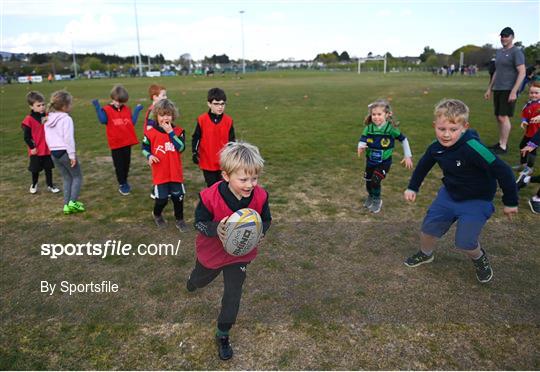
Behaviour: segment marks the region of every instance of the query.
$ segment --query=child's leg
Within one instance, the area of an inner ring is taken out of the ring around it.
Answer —
[[[372,177],[374,169],[375,168],[370,167],[366,165],[364,176],[364,180],[366,181],[366,189],[368,193],[368,196],[372,197],[372,188],[373,190],[372,183]]]
[[[421,251],[427,255],[431,255],[436,245],[437,239],[443,236],[449,229],[456,219],[455,213],[452,204],[454,203],[443,185],[440,189],[435,200],[431,204],[422,223],[420,244],[421,248]]]
[[[184,219],[183,204],[183,194],[175,195],[176,194],[171,194],[171,199],[173,203],[174,207],[174,211],[175,219],[178,220],[182,220]]]
[[[212,186],[213,184],[218,182],[222,180],[221,173],[221,171],[213,171],[203,170],[203,173],[205,181],[208,187]]]
[[[47,186],[51,187],[55,186],[53,185],[52,176],[52,169],[44,169],[45,173]]]
[[[223,269],[224,291],[222,299],[222,305],[218,320],[218,330],[226,334],[232,327],[236,320],[238,312],[242,293],[242,289],[246,276],[246,271],[247,263],[238,263],[226,266]]]
[[[39,178],[39,172],[31,172],[32,176],[32,186],[33,186],[37,185]]]
[[[527,166],[530,168],[534,168],[535,161],[537,153],[537,148],[534,149],[534,150],[529,153],[528,152],[527,162]]]
[[[434,248],[435,249],[438,238],[435,236],[429,235],[423,232],[421,232],[420,241],[420,250],[426,255],[430,256],[433,252]]]
[[[62,176],[63,182],[63,191],[64,205],[67,205],[71,199],[71,189],[73,180],[69,168],[71,167],[69,158],[67,154],[65,154],[59,158],[53,157],[53,161],[55,165],[59,170]]]
[[[519,149],[521,150],[522,149],[526,146],[530,139],[531,138],[527,137],[524,136],[521,141],[519,145]],[[527,163],[528,155],[524,155],[520,152],[520,164],[525,164]]]
[[[77,161],[76,165],[73,167],[69,166],[68,171],[70,172],[72,179],[71,186],[70,197],[72,201],[76,201],[79,199],[81,187],[82,187],[82,173],[80,165],[81,164]]]
[[[161,216],[163,210],[167,204],[168,202],[168,198],[156,198],[155,200],[153,212],[154,216],[159,217],[157,216]]]
[[[210,269],[205,267],[197,260],[195,264],[195,267],[191,273],[187,283],[191,284],[195,288],[202,288],[210,283],[218,276],[222,269]]]
[[[126,184],[129,174],[131,159],[131,146],[127,146],[125,149],[124,160],[124,176],[126,180]]]
[[[111,150],[111,154],[115,170],[117,181],[119,185],[124,185],[127,181],[127,174],[129,165],[126,160],[126,156],[130,157],[131,153],[126,151],[126,149],[130,150],[132,148],[128,146],[120,148]]]

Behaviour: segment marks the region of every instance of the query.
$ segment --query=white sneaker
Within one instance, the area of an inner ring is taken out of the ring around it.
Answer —
[[[33,194],[37,193],[37,184],[35,185],[31,185],[29,191],[32,195]]]
[[[47,189],[49,191],[52,193],[58,193],[60,191],[57,187],[53,186],[48,186]]]

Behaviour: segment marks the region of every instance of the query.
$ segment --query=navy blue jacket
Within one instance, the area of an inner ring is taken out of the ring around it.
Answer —
[[[473,130],[467,130],[453,146],[444,148],[438,141],[433,142],[419,161],[407,188],[417,193],[426,175],[437,162],[443,172],[443,177],[442,181],[451,197],[457,201],[477,199],[493,201],[498,183],[503,192],[503,205],[510,207],[518,206],[518,195],[514,176],[510,167],[491,152],[480,142],[477,132]]]

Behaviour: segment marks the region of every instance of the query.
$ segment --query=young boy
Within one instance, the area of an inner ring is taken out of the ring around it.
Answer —
[[[118,190],[121,195],[130,195],[131,187],[128,181],[128,177],[131,159],[131,146],[139,143],[137,137],[135,130],[135,126],[139,114],[143,107],[139,103],[132,114],[130,109],[126,104],[129,99],[129,95],[126,89],[121,85],[115,85],[111,90],[110,95],[112,102],[101,109],[98,99],[91,101],[95,108],[98,119],[100,123],[106,125],[106,132],[109,148],[110,148],[116,175],[119,186]]]
[[[235,141],[235,136],[232,118],[224,113],[227,98],[225,92],[219,88],[213,88],[208,91],[207,98],[208,112],[200,115],[198,118],[195,130],[192,139],[192,158],[194,163],[198,164],[203,173],[208,188],[222,179],[221,174],[219,155],[220,151],[226,143]]]
[[[167,94],[166,89],[164,86],[156,84],[151,84],[148,90],[149,97],[152,103],[148,108],[146,112],[145,117],[143,128],[143,134],[146,135],[147,130],[151,128],[152,126],[148,124],[149,118],[153,108],[156,103],[163,99],[167,99]],[[150,198],[155,199],[154,187],[153,185],[150,194]],[[155,118],[152,119],[155,121]]]
[[[143,139],[143,153],[151,167],[154,187],[155,202],[152,216],[157,226],[162,229],[167,224],[161,213],[168,202],[169,194],[174,206],[174,213],[176,220],[176,226],[182,233],[188,230],[183,218],[183,200],[185,193],[183,182],[183,177],[181,153],[185,147],[185,133],[183,129],[173,124],[174,120],[178,117],[178,111],[174,104],[168,99],[162,99],[154,105],[152,115],[155,115],[156,121],[148,120],[149,127]]]
[[[536,149],[528,153],[521,152],[521,150],[525,147],[540,128],[540,121],[532,120],[536,117],[540,115],[540,81],[534,81],[529,88],[529,99],[522,110],[521,117],[521,128],[525,130],[524,135],[520,143],[520,165],[517,167],[521,171],[517,181],[518,183],[522,178],[532,174],[536,156]]]
[[[536,132],[536,133],[527,144],[521,151],[523,156],[537,149],[540,144],[540,130]],[[528,202],[532,212],[535,214],[540,214],[540,187],[535,196],[531,197]],[[529,182],[534,183],[540,183],[540,176],[525,176],[518,184],[518,188],[526,186]]]
[[[23,137],[25,142],[28,147],[28,155],[30,160],[28,169],[32,175],[32,183],[29,190],[31,194],[37,193],[37,185],[40,171],[44,169],[46,177],[47,189],[53,193],[58,193],[60,190],[53,185],[52,178],[52,170],[54,166],[45,138],[44,122],[46,118],[45,110],[46,110],[45,98],[42,94],[36,91],[32,91],[27,94],[26,99],[31,111],[23,120],[21,125],[23,132]]]
[[[257,256],[257,247],[245,256],[231,256],[225,250],[223,244],[225,237],[225,228],[228,217],[236,211],[243,208],[252,208],[260,214],[263,222],[263,235],[269,229],[271,221],[271,217],[268,201],[268,194],[262,187],[258,186],[258,178],[263,168],[264,161],[260,155],[257,147],[244,142],[229,142],[223,149],[220,155],[220,165],[224,180],[216,183],[200,192],[200,200],[195,211],[195,227],[198,231],[196,242],[196,261],[195,266],[186,284],[188,292],[192,292],[209,284],[223,271],[224,290],[221,309],[217,322],[216,342],[220,359],[225,360],[232,358],[233,352],[229,339],[229,332],[236,320],[239,308],[243,284],[246,277],[246,267]]]
[[[405,260],[405,266],[414,267],[422,264],[432,262],[434,258],[433,252],[437,239],[443,236],[454,222],[458,221],[455,239],[456,248],[464,252],[474,263],[477,279],[482,283],[489,282],[494,275],[485,251],[480,246],[478,239],[483,227],[494,211],[493,200],[498,182],[503,191],[504,214],[510,219],[517,211],[518,199],[515,181],[511,168],[480,143],[475,131],[468,129],[469,108],[462,102],[455,99],[445,99],[437,104],[434,111],[435,119],[433,123],[437,140],[429,146],[415,169],[404,196],[407,201],[415,201],[417,193],[426,175],[436,163],[443,169],[443,185],[440,189],[436,198],[429,208],[422,224],[420,244],[420,251]]]

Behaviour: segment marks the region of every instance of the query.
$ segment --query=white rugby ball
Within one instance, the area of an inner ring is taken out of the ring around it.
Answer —
[[[230,216],[225,224],[226,226],[226,238],[224,242],[224,248],[228,254],[235,256],[244,256],[253,250],[259,242],[263,231],[261,218],[257,211],[249,208],[244,208],[235,212]]]

